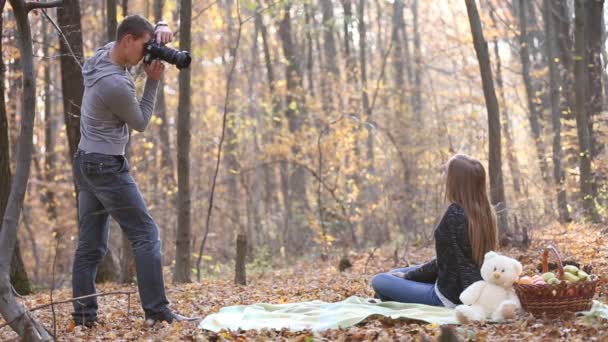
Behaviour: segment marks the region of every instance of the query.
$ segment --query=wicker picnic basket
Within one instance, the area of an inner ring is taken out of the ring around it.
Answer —
[[[548,272],[548,255],[550,251],[557,258],[558,271],[557,278],[563,281],[559,284],[523,284],[515,283],[514,288],[518,296],[524,310],[530,312],[536,317],[541,317],[544,315],[548,318],[555,318],[567,312],[572,312],[585,311],[590,309],[598,281],[598,277],[592,274],[588,280],[569,283],[564,280],[564,271],[562,261],[559,253],[555,247],[550,245],[543,250],[542,261],[543,273]]]

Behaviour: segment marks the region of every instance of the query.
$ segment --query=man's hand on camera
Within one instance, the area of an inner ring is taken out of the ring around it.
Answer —
[[[159,60],[155,59],[149,64],[144,64],[144,69],[148,77],[149,78],[153,80],[159,80],[162,76],[164,69],[164,64]]]
[[[169,27],[168,27],[165,23],[161,22],[156,26],[154,36],[155,34],[155,40],[157,44],[165,44],[171,42],[173,37],[173,33]]]

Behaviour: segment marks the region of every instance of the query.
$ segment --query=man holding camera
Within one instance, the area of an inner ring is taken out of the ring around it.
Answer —
[[[94,294],[97,265],[106,254],[109,235],[109,215],[118,222],[132,245],[135,258],[139,293],[147,325],[152,325],[158,321],[170,322],[188,319],[172,312],[165,294],[158,227],[151,216],[136,183],[129,172],[130,166],[124,155],[129,136],[129,128],[142,132],[146,129],[152,115],[158,85],[164,69],[163,63],[156,59],[144,66],[147,78],[141,100],[137,101],[133,78],[127,68],[142,61],[146,45],[154,36],[157,44],[163,44],[172,40],[173,32],[162,22],[155,27],[139,14],[125,17],[117,29],[116,41],[99,48],[91,58],[87,60],[82,69],[85,88],[82,102],[80,123],[81,139],[73,162],[74,178],[78,193],[79,239],[73,265],[73,297],[79,297]],[[76,325],[92,326],[97,320],[97,303],[96,296],[74,301],[73,318]]]

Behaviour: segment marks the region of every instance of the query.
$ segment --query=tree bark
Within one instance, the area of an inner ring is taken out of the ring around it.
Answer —
[[[419,30],[419,23],[418,0],[413,0],[412,3],[413,26],[414,72],[414,91],[412,99],[412,105],[415,116],[415,121],[419,123],[421,122],[422,108],[422,63],[421,42]]]
[[[117,20],[117,9],[116,0],[106,0],[106,15],[107,37],[108,42],[116,40]]]
[[[542,128],[539,111],[539,107],[536,103],[535,96],[536,92],[530,72],[531,68],[529,47],[532,43],[528,31],[528,24],[526,0],[519,0],[519,18],[520,38],[519,36],[520,50],[519,52],[522,65],[522,75],[526,92],[526,96],[528,107],[528,118],[532,133],[532,137],[534,141],[538,158],[541,177],[548,188],[550,184],[550,179],[549,168],[545,156],[546,152],[542,137]]]
[[[586,41],[587,37],[586,33],[587,13],[585,0],[575,0],[575,42],[574,61],[575,83],[575,92],[576,96],[575,107],[577,131],[579,146],[580,191],[582,198],[584,212],[586,218],[595,222],[599,222],[599,217],[595,204],[595,198],[593,195],[593,181],[591,171],[591,137],[589,129],[589,124],[588,109],[586,106],[587,72],[586,59]]]
[[[177,211],[178,221],[176,243],[176,261],[174,273],[174,282],[190,282],[191,270],[191,262],[190,258],[191,250],[191,210],[190,185],[190,142],[191,138],[190,127],[191,97],[191,68],[187,68],[179,70],[179,91],[177,141],[178,182]],[[180,50],[191,51],[191,30],[192,4],[191,0],[181,0],[180,13]]]
[[[280,98],[275,90],[275,78],[270,49],[269,44],[267,29],[264,23],[261,11],[259,10],[262,6],[259,0],[257,2],[257,8],[255,16],[255,25],[262,39],[262,47],[264,58],[264,65],[266,69],[266,76],[268,89],[271,99],[272,107],[270,115],[272,116],[273,127],[280,128],[280,121],[273,119],[278,118],[281,110],[281,102]],[[268,165],[264,167],[264,177],[266,185],[265,196],[264,196],[267,206],[269,214],[280,210],[280,202],[277,194],[275,176],[276,172],[273,166]],[[271,142],[273,137],[266,133],[263,137],[264,142]],[[276,225],[281,225],[278,221]]]
[[[312,30],[314,19],[314,15],[313,10],[310,3],[305,3],[305,25],[306,45],[306,67],[308,82],[308,89],[311,97],[314,98],[315,97],[314,76],[314,61],[313,54],[314,52],[312,34]],[[321,95],[325,98],[327,96],[324,94]]]
[[[334,34],[335,20],[333,10],[333,4],[331,0],[320,0],[321,4],[323,19],[323,49],[325,59],[324,61],[323,72],[321,76],[322,80],[322,91],[324,112],[328,114],[335,110],[334,97],[331,90],[335,88],[339,79],[339,68],[337,62],[337,52]],[[338,93],[334,93],[334,95],[339,95]]]
[[[345,59],[346,86],[342,89],[345,89],[346,97],[346,112],[353,115],[359,111],[357,101],[354,96],[354,88],[357,83],[356,69],[356,57],[354,52],[353,31],[352,29],[354,16],[352,10],[352,0],[341,0],[343,11],[343,26],[344,34],[343,39]]]
[[[235,274],[235,283],[239,285],[247,285],[246,276],[246,268],[247,242],[247,236],[242,232],[237,235],[236,246],[236,251]]]
[[[502,126],[502,132],[505,137],[506,146],[505,150],[510,171],[513,183],[513,189],[518,198],[521,194],[521,187],[520,183],[521,174],[518,160],[516,155],[515,146],[511,130],[511,122],[508,109],[506,105],[507,103],[504,90],[502,74],[502,63],[499,51],[499,45],[498,38],[494,36],[493,41],[494,49],[494,53],[496,60],[496,84],[500,98],[500,105],[503,109]],[[497,29],[497,23],[494,12],[495,10],[490,2],[490,16],[494,29]]]
[[[281,40],[284,56],[287,61],[285,69],[287,88],[287,93],[285,98],[286,106],[286,115],[290,132],[296,137],[304,121],[304,100],[302,94],[302,77],[292,37],[291,14],[291,4],[287,3],[284,8],[279,25],[279,35]],[[295,235],[293,241],[289,241],[289,229],[301,235],[307,231],[303,228],[308,224],[303,220],[294,221],[294,218],[303,214],[308,206],[306,198],[306,175],[304,169],[296,166],[292,168],[282,162],[281,169],[281,179],[286,211],[283,233],[283,244],[292,243],[300,245],[295,247],[296,253],[304,239]],[[301,151],[297,144],[293,144],[291,150],[295,156]]]
[[[5,87],[5,67],[4,62],[0,59],[0,217],[3,217],[9,197],[11,185],[10,162],[9,141],[8,122],[6,112],[6,104],[4,95]],[[29,279],[24,266],[19,246],[19,242],[17,240],[11,261],[10,281],[17,292],[23,295],[32,293],[32,291]],[[0,1],[0,28],[3,27],[3,19],[1,15],[3,12],[5,0]],[[0,55],[2,55],[2,43],[0,40]]]
[[[575,103],[574,74],[574,65],[572,25],[573,13],[570,7],[570,0],[557,0],[550,2],[555,10],[552,11],[553,17],[553,22],[556,27],[556,34],[558,38],[558,48],[560,71],[564,93],[560,102],[561,110],[561,115],[565,119],[562,123],[563,155],[562,160],[564,168],[574,169],[577,167],[579,159],[577,145],[578,145],[575,118]],[[569,123],[574,121],[574,124]]]
[[[361,95],[363,108],[363,112],[367,118],[371,113],[369,99],[369,91],[367,83],[367,65],[366,58],[367,48],[366,46],[367,42],[365,18],[365,12],[366,0],[359,0],[359,3],[357,7],[358,15],[357,13],[358,22],[359,44],[359,65],[361,84]]]
[[[155,189],[160,189],[160,194],[156,200],[159,205],[164,205],[169,204],[167,213],[160,218],[162,241],[174,241],[176,235],[174,222],[169,213],[175,212],[176,208],[176,188],[175,173],[174,166],[175,164],[173,156],[171,138],[170,134],[171,132],[168,119],[165,92],[165,78],[164,74],[160,81],[157,92],[156,103],[154,108],[156,116],[161,120],[158,126],[158,134],[160,145],[160,177],[156,177],[156,182]],[[156,22],[163,20],[163,11],[165,0],[154,0],[154,17]]]
[[[83,62],[83,50],[81,21],[79,1],[75,0],[64,0],[64,6],[57,9],[58,23],[59,27],[64,33],[69,45],[68,47],[63,39],[59,39],[60,45],[61,78],[63,94],[64,116],[69,147],[69,153],[68,160],[71,161],[76,151],[80,138],[80,109],[84,90],[83,79],[81,71],[81,66]],[[73,57],[69,46],[74,53]]]
[[[586,103],[588,104],[588,123],[590,138],[590,144],[591,162],[599,156],[603,149],[603,144],[599,134],[595,130],[596,121],[599,121],[602,108],[603,97],[602,86],[602,75],[604,72],[602,61],[602,21],[604,10],[604,0],[593,0],[587,2],[588,12],[586,25],[588,36],[586,36],[587,48],[587,58],[588,90]],[[595,178],[592,191],[595,198],[597,196]]]
[[[239,138],[237,134],[237,130],[238,124],[236,112],[233,103],[228,100],[226,111],[227,115],[226,134],[226,152],[224,156],[227,167],[228,206],[232,217],[239,229],[236,241],[235,283],[241,285],[246,285],[246,266],[245,262],[246,258],[247,242],[246,233],[240,220],[241,213],[240,202],[241,195],[239,191],[239,183],[240,178],[239,174],[240,168],[237,157],[239,152]],[[234,52],[239,46],[234,46],[235,42],[234,35],[234,24],[232,18],[232,10],[233,4],[232,0],[228,0],[224,3],[225,7],[227,21],[227,46],[224,48],[231,52],[231,60],[230,64],[236,63]],[[225,68],[226,72],[226,80],[228,80],[232,64]],[[231,231],[228,236],[234,236]]]
[[[11,189],[6,209],[3,216],[2,227],[0,231],[0,312],[5,320],[10,323],[11,328],[18,333],[21,338],[26,340],[43,341],[51,340],[51,336],[37,320],[24,310],[23,306],[17,302],[10,285],[10,267],[17,238],[18,220],[22,209],[30,171],[33,147],[33,129],[35,116],[36,88],[34,73],[32,39],[28,16],[28,7],[23,0],[10,0],[14,13],[19,34],[19,49],[21,54],[23,87],[21,122],[21,132],[19,138],[19,148],[17,154],[17,162],[15,176],[11,185]]]
[[[501,144],[500,116],[498,103],[494,87],[490,63],[487,43],[484,38],[478,11],[474,0],[465,0],[474,45],[479,64],[482,83],[488,116],[489,140],[489,172],[491,200],[497,211],[498,226],[500,235],[508,233],[507,208],[504,190],[502,171]]]
[[[559,66],[556,59],[558,59],[557,50],[557,40],[555,20],[551,0],[543,0],[543,10],[547,42],[546,46],[549,68],[550,93],[551,113],[553,129],[553,151],[552,155],[553,163],[553,174],[556,190],[558,209],[560,222],[569,222],[570,218],[564,181],[565,181],[565,175],[562,166],[561,124],[561,113],[562,107],[560,103],[560,90],[562,82],[559,72]]]

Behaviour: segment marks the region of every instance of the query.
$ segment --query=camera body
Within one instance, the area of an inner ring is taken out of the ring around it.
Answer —
[[[179,51],[165,46],[161,44],[157,44],[155,40],[151,39],[145,46],[144,58],[143,60],[145,64],[149,64],[155,59],[160,59],[174,65],[179,69],[188,68],[191,62],[191,57],[189,51]]]

